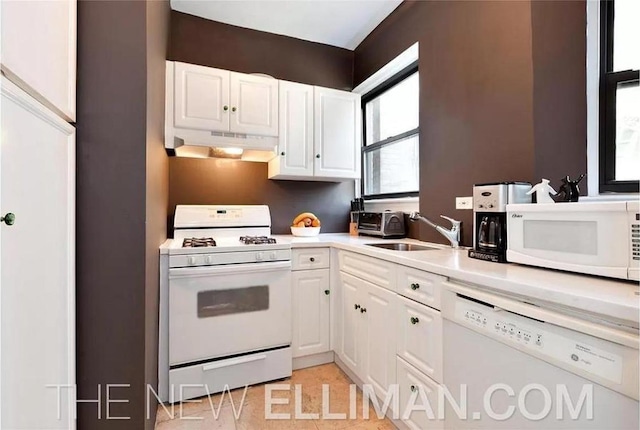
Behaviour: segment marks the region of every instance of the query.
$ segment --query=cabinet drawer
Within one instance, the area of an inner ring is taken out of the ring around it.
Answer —
[[[292,250],[292,270],[303,270],[329,268],[330,266],[330,248],[308,248],[306,249],[296,249]]]
[[[443,334],[441,312],[399,296],[397,308],[397,355],[437,382],[442,382],[443,367],[442,348]]]
[[[438,420],[439,409],[438,404],[439,399],[438,394],[438,390],[439,384],[432,380],[428,377],[400,358],[396,359],[396,369],[399,392],[400,409],[399,414],[403,423],[413,430],[434,429],[444,429],[444,420]],[[423,408],[418,407],[411,411],[411,405],[424,405],[422,398],[423,394],[425,394],[434,416],[430,417]]]
[[[396,265],[386,261],[354,253],[346,252],[340,252],[339,257],[340,270],[370,282],[374,284],[392,291],[396,291]]]
[[[398,293],[433,308],[440,309],[441,303],[441,284],[447,280],[446,277],[429,273],[405,266],[398,266],[397,271],[397,289]]]

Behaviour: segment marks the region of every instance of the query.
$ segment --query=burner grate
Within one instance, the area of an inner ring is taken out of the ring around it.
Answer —
[[[276,243],[276,239],[271,237],[263,236],[241,236],[239,241],[247,245],[252,244],[274,244]]]
[[[216,243],[214,239],[210,237],[201,238],[197,238],[193,237],[194,238],[185,238],[183,241],[182,247],[186,248],[187,247],[215,247]]]

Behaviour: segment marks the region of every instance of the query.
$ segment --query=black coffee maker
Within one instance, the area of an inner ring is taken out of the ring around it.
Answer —
[[[507,237],[506,205],[512,203],[531,203],[531,196],[525,194],[533,187],[527,182],[503,182],[499,183],[475,184],[473,191],[474,218],[473,247],[468,253],[469,257],[488,261],[506,263]]]

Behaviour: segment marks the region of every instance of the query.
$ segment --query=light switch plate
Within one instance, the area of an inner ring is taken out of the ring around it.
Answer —
[[[473,209],[473,198],[471,197],[456,197],[456,209],[462,209],[462,210],[466,209],[470,210]]]

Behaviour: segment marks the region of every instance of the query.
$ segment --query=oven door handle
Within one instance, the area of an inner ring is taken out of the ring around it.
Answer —
[[[291,261],[282,261],[280,262],[248,263],[249,264],[233,264],[214,266],[204,266],[188,268],[170,268],[169,273],[170,279],[186,277],[201,276],[224,275],[229,274],[254,273],[278,271],[287,271],[291,269]]]
[[[203,371],[207,371],[248,363],[267,359],[267,354],[259,354],[261,355],[256,355],[240,357],[231,359],[223,360],[203,365],[202,368]]]

